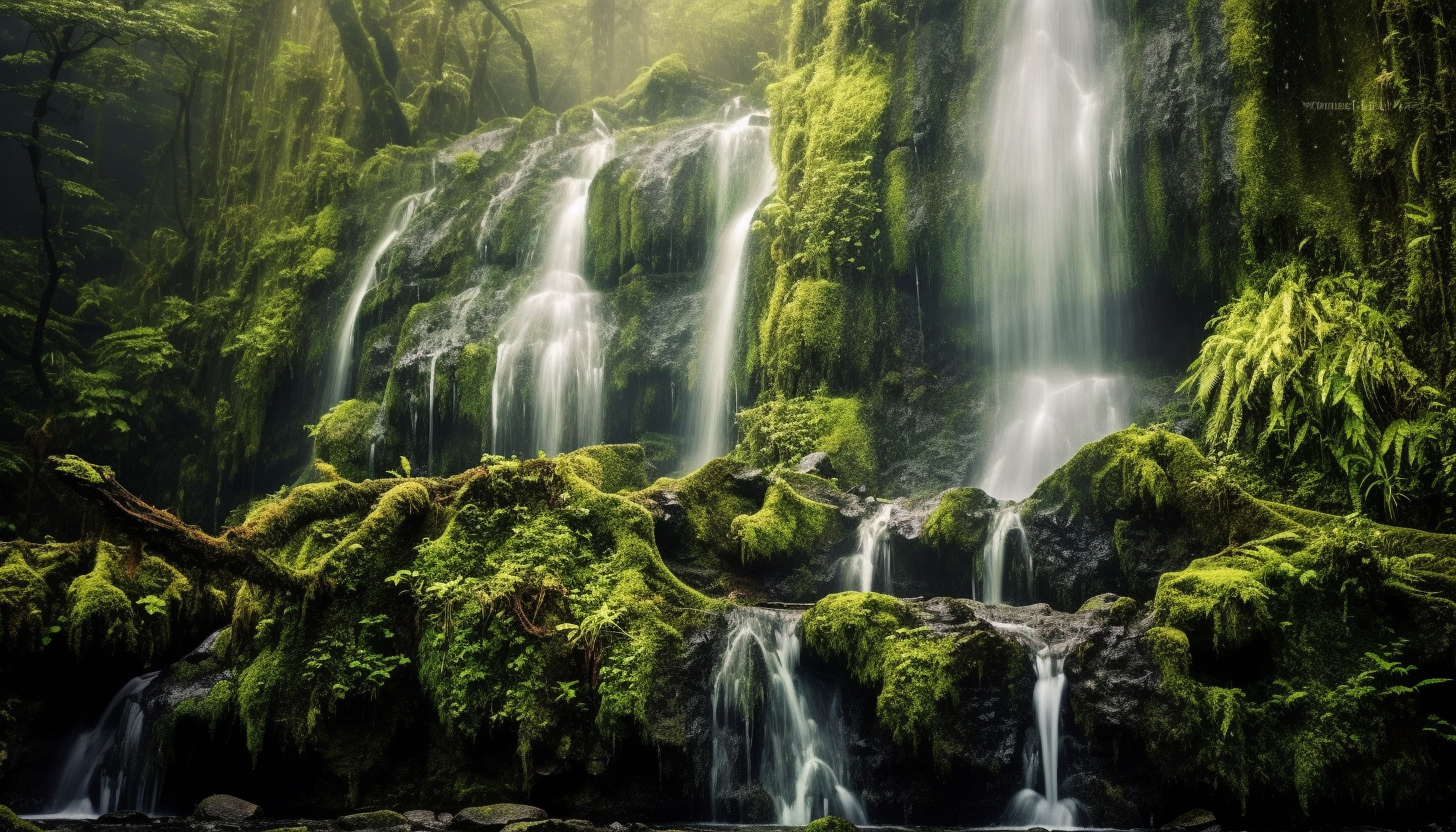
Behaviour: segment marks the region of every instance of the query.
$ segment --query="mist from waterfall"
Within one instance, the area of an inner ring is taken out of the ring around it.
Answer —
[[[161,777],[151,753],[146,715],[141,699],[143,693],[159,674],[157,670],[130,680],[115,694],[95,724],[81,731],[68,749],[62,771],[42,817],[91,817],[122,810],[135,810],[151,815],[157,814]]]
[[[510,314],[500,334],[491,394],[492,446],[496,453],[519,453],[533,457],[538,450],[553,455],[569,449],[597,443],[602,438],[604,367],[598,294],[585,281],[586,212],[590,185],[598,170],[613,157],[615,142],[599,118],[595,119],[598,139],[577,149],[574,172],[557,183],[539,276],[529,291]]]
[[[741,306],[745,251],[755,213],[762,201],[774,191],[775,171],[769,145],[769,128],[766,113],[751,112],[714,131],[714,142],[717,233],[709,256],[703,320],[690,403],[688,409],[689,443],[685,460],[690,471],[729,451],[734,406],[731,377],[735,335]],[[725,119],[741,108],[740,100],[725,108]]]
[[[324,380],[320,413],[326,412],[340,402],[352,396],[354,373],[357,362],[358,320],[368,293],[378,283],[381,262],[399,237],[408,229],[420,207],[428,203],[435,193],[435,188],[411,195],[396,202],[389,212],[384,229],[362,263],[339,325],[339,331]]]
[[[737,795],[760,787],[772,802],[778,825],[799,826],[830,813],[860,824],[867,823],[864,808],[848,782],[845,728],[837,697],[800,671],[801,642],[797,631],[802,613],[739,606],[730,612],[730,628],[712,677],[712,754],[710,776],[713,820],[725,819]]]
[[[892,553],[889,537],[889,528],[893,504],[881,502],[875,511],[861,520],[858,530],[858,545],[855,553],[845,558],[841,565],[840,578],[840,589],[844,591],[879,592],[893,595],[891,575]]]
[[[1127,411],[1122,383],[1106,374],[1106,346],[1114,304],[1107,301],[1122,283],[1126,266],[1114,216],[1120,175],[1107,111],[1109,98],[1098,86],[1103,56],[1092,0],[1019,0],[1009,11],[1005,46],[994,92],[988,132],[978,286],[999,397],[991,453],[978,485],[989,494],[1002,499],[1022,499],[1080,447],[1121,427]]]
[[[1002,823],[1011,827],[1071,828],[1078,826],[1081,807],[1077,800],[1059,797],[1059,766],[1061,709],[1066,683],[1064,666],[1069,644],[1049,645],[1036,633],[1026,626],[993,622],[993,626],[1011,636],[1025,646],[1033,662],[1036,678],[1033,693],[1033,708],[1036,721],[1037,745],[1035,752],[1025,755],[1025,786],[1012,799],[1005,812]],[[1036,789],[1038,778],[1042,789]]]

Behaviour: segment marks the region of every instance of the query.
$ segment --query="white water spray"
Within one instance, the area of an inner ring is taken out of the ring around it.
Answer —
[[[151,757],[141,696],[160,672],[155,671],[132,679],[124,685],[112,699],[96,724],[80,733],[68,750],[61,775],[43,817],[93,817],[120,810],[134,810],[156,815],[161,779]]]
[[[996,628],[1011,635],[1026,647],[1034,663],[1036,678],[1033,695],[1033,704],[1037,726],[1038,746],[1036,755],[1026,755],[1026,786],[1011,799],[1002,822],[1013,827],[1071,828],[1078,825],[1080,806],[1075,799],[1060,798],[1058,794],[1061,706],[1066,684],[1064,664],[1069,644],[1049,645],[1027,626],[992,622]],[[1035,789],[1038,769],[1042,787],[1040,793]]]
[[[1021,0],[1009,10],[1006,45],[995,88],[988,140],[981,235],[983,304],[995,372],[1002,390],[995,441],[979,486],[998,499],[1022,499],[1081,446],[1119,428],[1126,411],[1121,383],[1104,375],[1105,324],[1113,305],[1107,302],[1121,282],[1125,267],[1113,217],[1119,174],[1105,149],[1107,99],[1096,86],[1101,62],[1092,0]]]
[[[362,264],[341,321],[338,337],[323,385],[324,395],[320,412],[326,412],[341,401],[351,397],[353,389],[354,369],[357,361],[356,350],[358,321],[365,299],[378,280],[380,263],[398,238],[408,229],[419,207],[429,202],[436,190],[432,189],[403,198],[392,207],[384,230]]]
[[[858,548],[854,554],[846,558],[841,569],[840,590],[867,592],[878,591],[893,595],[891,578],[892,554],[889,537],[889,529],[892,507],[892,503],[881,503],[876,511],[862,520],[858,529]]]
[[[557,191],[541,273],[528,295],[514,309],[501,332],[492,391],[492,444],[496,453],[549,454],[600,442],[604,372],[598,315],[599,297],[583,280],[588,190],[596,173],[614,154],[614,141],[597,118],[598,140],[577,149],[576,171],[556,184]]]
[[[717,199],[716,220],[718,231],[710,254],[703,320],[695,379],[688,411],[691,443],[684,458],[690,471],[729,451],[731,421],[735,407],[730,394],[733,351],[741,301],[746,243],[757,208],[774,190],[775,172],[769,146],[769,129],[765,113],[750,113],[715,131],[714,142]],[[742,105],[737,100],[725,110],[725,116]]]
[[[710,780],[714,819],[720,818],[736,790],[756,784],[772,799],[778,825],[801,826],[818,817],[833,813],[857,824],[866,824],[864,808],[849,785],[846,772],[847,757],[842,720],[837,701],[800,673],[800,641],[797,630],[802,613],[741,607],[730,612],[732,628],[714,673],[712,688],[713,746]]]

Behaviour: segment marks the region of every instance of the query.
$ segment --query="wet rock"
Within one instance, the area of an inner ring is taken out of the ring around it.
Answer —
[[[798,473],[813,474],[828,479],[834,479],[837,475],[828,455],[823,452],[815,452],[804,456],[794,468]]]
[[[406,832],[411,829],[412,823],[411,819],[397,812],[388,810],[370,811],[342,816],[335,821],[339,827],[350,832],[360,832],[364,830],[402,830]]]
[[[1202,832],[1217,829],[1217,819],[1212,813],[1204,809],[1191,809],[1164,825],[1160,828],[1169,832]]]
[[[1109,828],[1134,828],[1140,826],[1140,814],[1137,807],[1120,788],[1105,778],[1092,774],[1079,772],[1065,779],[1060,788],[1061,794],[1078,801],[1083,809],[1082,825]]]
[[[502,832],[596,832],[597,828],[590,821],[578,819],[546,819],[542,820],[517,822],[507,825]]]
[[[256,818],[262,814],[259,806],[231,795],[219,794],[207,797],[198,804],[194,812],[194,817],[199,820],[240,822]]]
[[[754,468],[737,470],[731,476],[736,491],[746,497],[761,501],[766,494],[770,482],[762,469]]]
[[[403,816],[409,821],[415,830],[443,828],[444,824],[438,819],[436,813],[430,810],[417,809],[404,812]]]
[[[520,804],[502,803],[478,807],[465,808],[455,815],[450,825],[451,829],[475,830],[479,832],[498,832],[509,825],[521,822],[545,820],[548,816],[541,808]]]
[[[149,816],[142,812],[133,810],[126,810],[102,814],[95,820],[99,824],[115,825],[124,824],[148,824],[150,820]]]
[[[453,822],[454,814],[443,812],[436,815],[436,820],[441,824],[447,827]]]

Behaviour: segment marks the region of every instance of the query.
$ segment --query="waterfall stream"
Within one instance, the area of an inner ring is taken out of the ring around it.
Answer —
[[[1007,603],[1007,592],[1014,567],[1018,567],[1024,577],[1026,596],[1029,601],[1032,594],[1033,562],[1031,547],[1021,520],[1019,507],[1015,504],[1008,504],[998,509],[992,520],[982,554],[982,577],[979,598],[983,603],[992,604]]]
[[[845,559],[841,567],[840,590],[867,592],[878,591],[892,595],[891,570],[892,551],[889,540],[889,526],[893,505],[889,503],[881,503],[876,511],[862,520],[858,529],[858,546],[856,552]]]
[[[735,805],[752,802],[753,792],[760,788],[772,804],[778,825],[800,826],[829,813],[859,824],[867,823],[864,808],[848,783],[845,729],[837,698],[799,671],[801,646],[798,630],[801,613],[738,606],[730,614],[730,630],[712,678],[712,752],[710,782],[714,820],[724,818]]]
[[[716,218],[717,233],[709,259],[704,315],[694,386],[689,407],[689,450],[685,456],[688,471],[696,469],[729,450],[731,421],[735,407],[730,395],[733,349],[741,302],[745,248],[754,216],[761,202],[773,192],[775,173],[769,146],[769,131],[766,113],[750,113],[715,131],[714,146],[717,201]],[[725,110],[725,117],[742,105],[737,100]]]
[[[584,281],[587,201],[592,178],[614,154],[615,142],[598,117],[598,139],[576,150],[575,172],[558,182],[540,274],[526,297],[513,310],[501,331],[491,395],[492,443],[495,452],[533,455],[540,450],[550,455],[601,441],[604,369],[598,313],[599,295]]]
[[[67,752],[63,769],[43,817],[90,817],[121,810],[136,810],[151,815],[156,814],[161,781],[149,748],[146,716],[141,700],[142,694],[160,673],[156,671],[130,679],[113,697],[96,723],[79,734]]]
[[[1066,684],[1064,663],[1070,644],[1049,645],[1027,626],[992,622],[996,628],[1014,637],[1026,647],[1034,664],[1036,676],[1033,698],[1038,744],[1035,754],[1026,755],[1025,787],[1013,797],[1002,821],[1012,827],[1068,828],[1077,826],[1080,807],[1076,800],[1058,796],[1061,706]],[[1035,789],[1038,772],[1042,788],[1040,792]]]
[[[1109,302],[1125,269],[1122,245],[1108,220],[1115,209],[1119,174],[1106,120],[1107,99],[1097,85],[1102,55],[1092,0],[1022,0],[1009,11],[1006,44],[994,89],[986,159],[981,237],[984,325],[989,333],[992,363],[1002,391],[989,461],[979,483],[985,492],[1002,499],[1022,499],[1082,446],[1120,428],[1126,411],[1123,385],[1105,372],[1106,331],[1115,306]]]
[[[365,299],[378,280],[380,262],[389,251],[395,242],[409,227],[419,207],[428,203],[436,190],[432,189],[405,197],[392,207],[382,234],[368,253],[355,279],[355,283],[342,317],[338,336],[323,385],[324,395],[320,412],[326,412],[341,401],[351,397],[352,393],[358,334],[358,321]]]

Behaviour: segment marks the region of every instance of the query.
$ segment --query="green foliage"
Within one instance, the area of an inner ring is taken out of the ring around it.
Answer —
[[[1293,800],[1303,812],[1348,801],[1360,809],[1391,808],[1428,799],[1435,771],[1428,763],[1441,737],[1427,728],[1443,717],[1427,710],[1438,702],[1418,691],[1448,681],[1419,671],[1404,657],[1414,652],[1397,633],[1402,621],[1391,612],[1405,605],[1429,603],[1401,577],[1428,558],[1389,555],[1395,533],[1354,517],[1339,523],[1297,534],[1278,534],[1194,562],[1187,570],[1163,576],[1154,606],[1159,624],[1147,637],[1163,679],[1147,732],[1154,759],[1169,767],[1169,776],[1201,780],[1244,800],[1255,785]],[[1216,654],[1233,650],[1266,661],[1228,679],[1230,667],[1211,661]],[[1450,645],[1450,632],[1434,633],[1444,644],[1422,646],[1420,655],[1437,656]]]
[[[876,460],[869,432],[862,419],[858,400],[817,395],[811,397],[770,400],[755,407],[740,411],[737,417],[742,438],[733,455],[757,466],[780,469],[791,467],[810,452],[821,451],[828,454],[841,482],[855,484],[868,483],[874,475]]]
[[[1380,496],[1390,516],[1412,479],[1451,443],[1443,410],[1435,406],[1438,392],[1426,385],[1423,374],[1407,360],[1393,321],[1372,305],[1376,286],[1348,275],[1311,281],[1305,264],[1296,261],[1277,272],[1264,292],[1249,289],[1219,313],[1182,389],[1191,390],[1208,412],[1207,441],[1222,447],[1248,446],[1288,463],[1302,455],[1328,460],[1347,480],[1352,503],[1357,509],[1372,491]]]
[[[836,816],[828,815],[815,819],[803,827],[804,832],[858,832],[858,827],[846,819]]]
[[[848,592],[827,596],[804,614],[803,625],[806,645],[818,655],[842,661],[858,681],[879,686],[876,717],[898,743],[915,746],[928,741],[937,766],[945,771],[957,746],[958,732],[951,727],[956,721],[955,707],[966,685],[1011,684],[1012,675],[1023,660],[1019,648],[984,625],[974,629],[937,632],[923,625],[906,602],[880,594]]]
[[[4,832],[41,832],[40,827],[19,817],[7,806],[0,805],[0,829]]]

